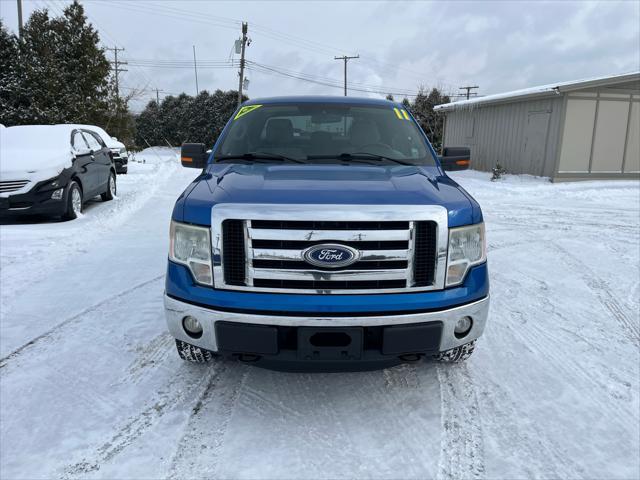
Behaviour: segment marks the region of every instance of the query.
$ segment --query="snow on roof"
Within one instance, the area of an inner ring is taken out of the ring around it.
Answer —
[[[449,111],[467,108],[471,108],[481,105],[494,103],[507,100],[521,100],[528,97],[553,94],[559,94],[568,91],[619,83],[636,80],[640,81],[640,71],[635,72],[597,77],[561,82],[490,95],[435,106],[433,110],[440,111]]]
[[[70,125],[28,125],[26,126],[13,126],[2,129],[1,137],[2,141],[0,144],[2,150],[9,149],[45,149],[58,148],[66,150],[71,150],[71,134],[77,127]]]
[[[77,128],[89,130],[94,132],[98,134],[109,148],[122,148],[126,146],[123,143],[113,139],[113,138],[110,134],[100,127],[94,125],[80,124],[58,124],[60,125],[69,126]]]
[[[16,126],[0,129],[0,177],[4,179],[28,179],[34,181],[38,181],[58,175],[62,169],[71,165],[71,134],[75,127],[64,125],[32,125],[28,126]]]

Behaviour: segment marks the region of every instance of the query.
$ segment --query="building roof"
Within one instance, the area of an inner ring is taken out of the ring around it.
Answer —
[[[545,96],[583,89],[612,85],[632,81],[640,81],[640,71],[635,72],[604,76],[556,83],[485,96],[435,106],[433,110],[440,111],[450,111],[490,104],[501,102],[516,101],[527,99],[531,97]]]
[[[246,101],[242,105],[267,104],[292,104],[309,103],[332,104],[367,105],[398,105],[397,103],[385,99],[375,98],[370,98],[343,96],[320,96],[303,95],[299,96],[287,96],[273,97],[257,98]]]

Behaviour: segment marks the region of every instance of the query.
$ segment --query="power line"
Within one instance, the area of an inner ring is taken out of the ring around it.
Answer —
[[[246,61],[250,64],[258,71],[262,73],[277,75],[300,80],[307,82],[344,90],[344,84],[336,80],[327,80],[299,72],[291,72],[284,69],[263,64],[251,61]],[[389,94],[407,97],[415,97],[420,93],[409,93],[409,91],[396,91],[391,88],[378,86],[370,88],[364,88],[356,84],[348,83],[348,89],[359,92],[378,94],[385,95]]]
[[[144,7],[131,2],[123,2],[123,0],[111,0],[121,8],[146,14],[150,13],[190,22],[216,26],[229,29],[235,29],[242,24],[241,20],[227,17],[215,16],[208,13],[191,11],[147,1]],[[252,22],[253,35],[259,35],[292,46],[324,55],[333,53],[339,47],[293,35]],[[362,55],[361,60],[364,64],[375,64],[377,69],[395,72],[405,72],[403,76],[411,76],[418,80],[423,81],[427,75],[423,73]],[[455,90],[453,85],[439,81],[439,85],[443,85],[450,90]],[[161,68],[155,66],[152,68]]]
[[[85,14],[89,20],[93,23],[101,36],[104,34],[109,40],[111,43],[117,47],[119,46],[124,48],[126,46],[121,44],[118,40],[105,29],[100,26],[95,19],[95,17],[89,15],[88,11],[85,9]],[[143,69],[135,65],[130,66],[134,68],[133,75],[143,84],[145,84],[145,88],[141,90],[146,90],[146,87],[153,83],[152,81]],[[54,5],[56,5],[56,1],[59,1],[64,4],[64,0],[51,0]],[[46,0],[45,1],[48,6],[48,1]]]

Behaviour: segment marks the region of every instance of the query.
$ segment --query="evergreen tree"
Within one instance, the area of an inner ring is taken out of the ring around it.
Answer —
[[[50,18],[47,10],[36,10],[24,26],[22,38],[18,40],[7,32],[3,25],[0,29],[0,48],[2,52],[2,72],[0,76],[0,88],[1,96],[0,122],[6,125],[66,123],[88,123],[103,126],[109,115],[108,106],[110,65],[102,49],[98,46],[99,38],[94,28],[88,23],[82,6],[76,1],[65,9],[62,17]]]
[[[136,119],[136,143],[138,147],[170,144],[176,146],[186,142],[203,143],[209,147],[213,145],[237,106],[237,91],[227,91],[217,90],[212,94],[206,91],[202,91],[195,97],[184,94],[177,96],[166,96],[159,106],[156,101],[150,101]]]
[[[17,69],[19,62],[17,61],[18,55],[18,49],[16,36],[9,33],[0,18],[0,123],[7,125],[13,124],[13,120],[17,114],[16,110],[17,102],[17,96],[19,95],[21,84],[21,77]]]
[[[418,94],[411,105],[406,98],[403,100],[403,104],[410,109],[413,115],[426,133],[434,147],[438,151],[442,149],[444,129],[443,117],[433,110],[436,105],[450,102],[450,98],[442,93],[439,89],[433,88],[427,95],[421,87]]]

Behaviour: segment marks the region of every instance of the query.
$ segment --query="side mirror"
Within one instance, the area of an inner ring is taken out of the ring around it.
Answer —
[[[470,148],[466,147],[446,147],[443,152],[443,156],[439,157],[442,168],[446,171],[452,171],[465,170],[470,167]]]
[[[208,157],[205,149],[205,145],[201,143],[184,143],[181,148],[181,163],[183,167],[203,169],[206,166]]]

